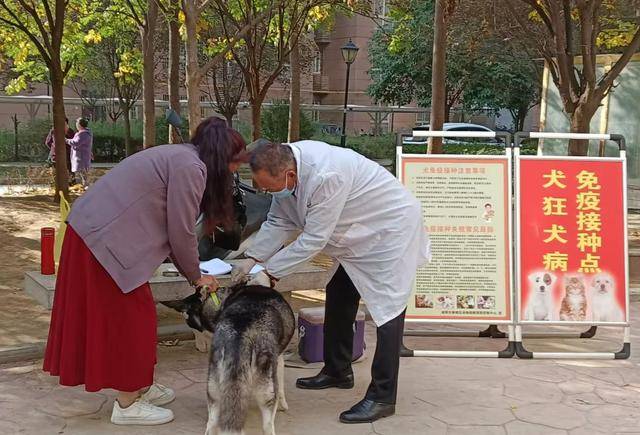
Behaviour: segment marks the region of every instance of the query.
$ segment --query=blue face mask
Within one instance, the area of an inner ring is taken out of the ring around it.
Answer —
[[[288,173],[286,173],[285,176],[285,188],[279,191],[275,192],[271,192],[271,194],[274,198],[283,199],[287,198],[293,195],[295,187],[295,183],[292,189],[287,188],[288,182]]]

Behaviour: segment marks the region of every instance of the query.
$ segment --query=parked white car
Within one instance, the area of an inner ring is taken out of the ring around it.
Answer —
[[[493,130],[481,125],[466,123],[444,123],[442,131],[469,132],[492,132]],[[444,139],[444,143],[448,144],[467,143],[479,143],[495,145],[502,143],[501,140],[494,138],[471,138],[467,139],[463,138],[450,138],[448,139]],[[415,137],[412,136],[403,138],[403,144],[408,145],[425,145],[427,142],[427,138],[423,137]],[[429,131],[431,127],[427,124],[415,127],[412,131]]]

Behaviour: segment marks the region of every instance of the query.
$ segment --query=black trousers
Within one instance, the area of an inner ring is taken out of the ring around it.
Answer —
[[[322,371],[328,375],[338,377],[352,374],[352,353],[354,332],[353,328],[358,308],[360,297],[353,283],[341,265],[326,287],[326,300],[324,326],[324,367]],[[400,353],[404,326],[404,311],[400,315],[377,328],[377,344],[371,370],[372,379],[365,397],[380,403],[396,404]]]

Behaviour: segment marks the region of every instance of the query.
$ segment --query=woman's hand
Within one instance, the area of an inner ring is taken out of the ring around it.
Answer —
[[[194,284],[197,288],[204,287],[208,287],[212,290],[210,291],[215,291],[219,286],[219,284],[217,280],[214,276],[210,275],[202,275],[198,280],[194,282]]]

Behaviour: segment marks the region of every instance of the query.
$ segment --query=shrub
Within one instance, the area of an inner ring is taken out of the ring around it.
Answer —
[[[46,137],[51,127],[50,121],[44,119],[38,119],[33,121],[21,122],[18,126],[18,145],[20,161],[44,161],[48,155],[48,148],[44,143]],[[14,160],[14,133],[13,128],[0,130],[0,158],[4,161],[9,161]]]
[[[286,142],[288,138],[289,104],[284,101],[277,101],[270,107],[264,109],[261,116],[262,130],[263,137],[274,142]],[[315,131],[313,124],[305,113],[300,111],[300,139],[308,139],[312,137]]]

